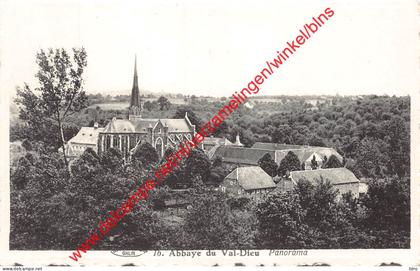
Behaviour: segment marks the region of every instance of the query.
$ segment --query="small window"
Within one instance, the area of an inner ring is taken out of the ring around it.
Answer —
[[[91,136],[92,136],[92,134],[88,135]]]
[[[85,136],[85,133],[82,133],[82,136]]]

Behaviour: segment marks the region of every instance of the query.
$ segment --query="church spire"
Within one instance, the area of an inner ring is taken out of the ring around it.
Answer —
[[[130,106],[129,109],[128,116],[130,120],[141,118],[142,106],[142,102],[140,98],[138,83],[137,66],[137,57],[135,56],[134,70],[133,83],[131,94]]]
[[[133,81],[133,85],[131,94],[131,98],[130,107],[135,106],[140,107],[140,97],[138,84],[137,65],[137,58],[135,55],[134,73]]]

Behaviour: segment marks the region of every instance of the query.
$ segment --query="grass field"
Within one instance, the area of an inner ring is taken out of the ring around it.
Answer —
[[[103,103],[90,105],[88,108],[95,108],[98,106],[103,110],[124,110],[128,109],[129,105],[129,104],[125,102],[121,103],[120,102],[117,102],[113,103]]]
[[[103,110],[127,110],[129,106],[129,102],[109,102],[105,103],[102,103],[90,105],[88,108],[95,108],[98,106]],[[182,105],[187,103],[183,100],[185,99],[177,98],[169,98],[169,100],[172,104],[177,105]],[[156,99],[154,98],[143,98],[144,101],[151,101],[149,102],[156,101]]]

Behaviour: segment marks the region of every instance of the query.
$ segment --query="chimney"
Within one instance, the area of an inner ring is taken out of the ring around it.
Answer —
[[[239,146],[243,146],[244,145],[240,142],[240,138],[238,133],[236,136],[236,138],[235,145]]]
[[[98,122],[95,122],[94,125],[94,129],[96,130],[99,126]]]

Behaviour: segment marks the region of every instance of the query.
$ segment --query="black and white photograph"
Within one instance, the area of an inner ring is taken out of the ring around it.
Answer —
[[[414,152],[417,147],[419,76],[419,35],[420,1],[255,1],[102,1],[0,0],[0,33],[2,144],[0,201],[2,213],[0,221],[0,265],[45,266],[49,264],[71,266],[138,266],[301,266],[322,265],[359,266],[400,265],[412,267],[419,263],[418,187],[419,167]]]

